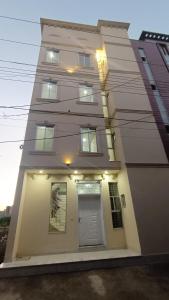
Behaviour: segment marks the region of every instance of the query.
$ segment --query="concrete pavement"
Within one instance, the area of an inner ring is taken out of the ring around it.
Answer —
[[[0,300],[58,300],[87,300],[95,300],[99,299],[114,300],[169,300],[169,264],[157,264],[155,265],[151,265],[135,267],[130,267],[116,268],[104,270],[88,271],[81,272],[63,273],[51,275],[46,275],[26,277],[19,278],[1,279],[0,282]]]

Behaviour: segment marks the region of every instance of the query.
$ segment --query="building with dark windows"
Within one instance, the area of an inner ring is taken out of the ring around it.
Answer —
[[[167,42],[150,40],[146,38],[139,41],[130,41],[128,34],[129,23],[100,20],[96,26],[45,19],[41,19],[42,38],[24,144],[6,252],[6,262],[21,260],[32,257],[62,253],[78,253],[82,251],[114,250],[119,251],[126,251],[127,255],[143,255],[169,253],[168,199],[169,191],[169,168],[167,146],[168,115],[169,101],[167,97],[168,71],[168,51]]]
[[[147,93],[148,94],[153,112],[160,134],[168,159],[169,159],[169,35],[144,31],[143,31],[138,41],[134,40],[132,42],[133,48],[137,59],[139,63],[139,67],[143,77]]]

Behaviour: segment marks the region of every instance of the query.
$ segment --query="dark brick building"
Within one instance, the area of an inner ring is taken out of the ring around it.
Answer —
[[[139,40],[131,40],[133,47],[141,72],[143,76],[146,89],[149,96],[150,101],[159,130],[164,146],[168,158],[169,160],[169,35],[149,32],[143,31],[141,35]],[[141,92],[141,90],[138,91]]]

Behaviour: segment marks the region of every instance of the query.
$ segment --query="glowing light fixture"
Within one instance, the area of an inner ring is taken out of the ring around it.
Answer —
[[[65,163],[68,167],[71,163],[71,160],[68,158],[66,160],[65,158]]]
[[[78,174],[78,171],[76,170],[75,169],[74,174]]]
[[[67,68],[67,72],[71,74],[74,73],[74,69],[73,68],[69,68],[68,70]]]
[[[39,173],[42,174],[43,174],[43,170],[40,170]]]

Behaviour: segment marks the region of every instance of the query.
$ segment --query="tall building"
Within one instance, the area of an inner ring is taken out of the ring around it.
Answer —
[[[168,159],[169,159],[169,35],[151,32],[143,31],[138,41],[133,40],[132,42],[133,48],[135,52],[136,58],[139,63],[140,70],[143,76],[146,89],[148,94],[155,118]]]
[[[129,23],[99,20],[97,26],[88,25],[45,19],[41,19],[42,40],[26,132],[9,234],[6,253],[6,261],[14,260],[20,257],[68,252],[77,252],[86,247],[90,251],[100,249],[130,249],[139,254],[167,253],[169,249],[168,203],[169,185],[169,166],[167,157],[156,122],[139,66],[134,53],[131,42],[128,36]]]

